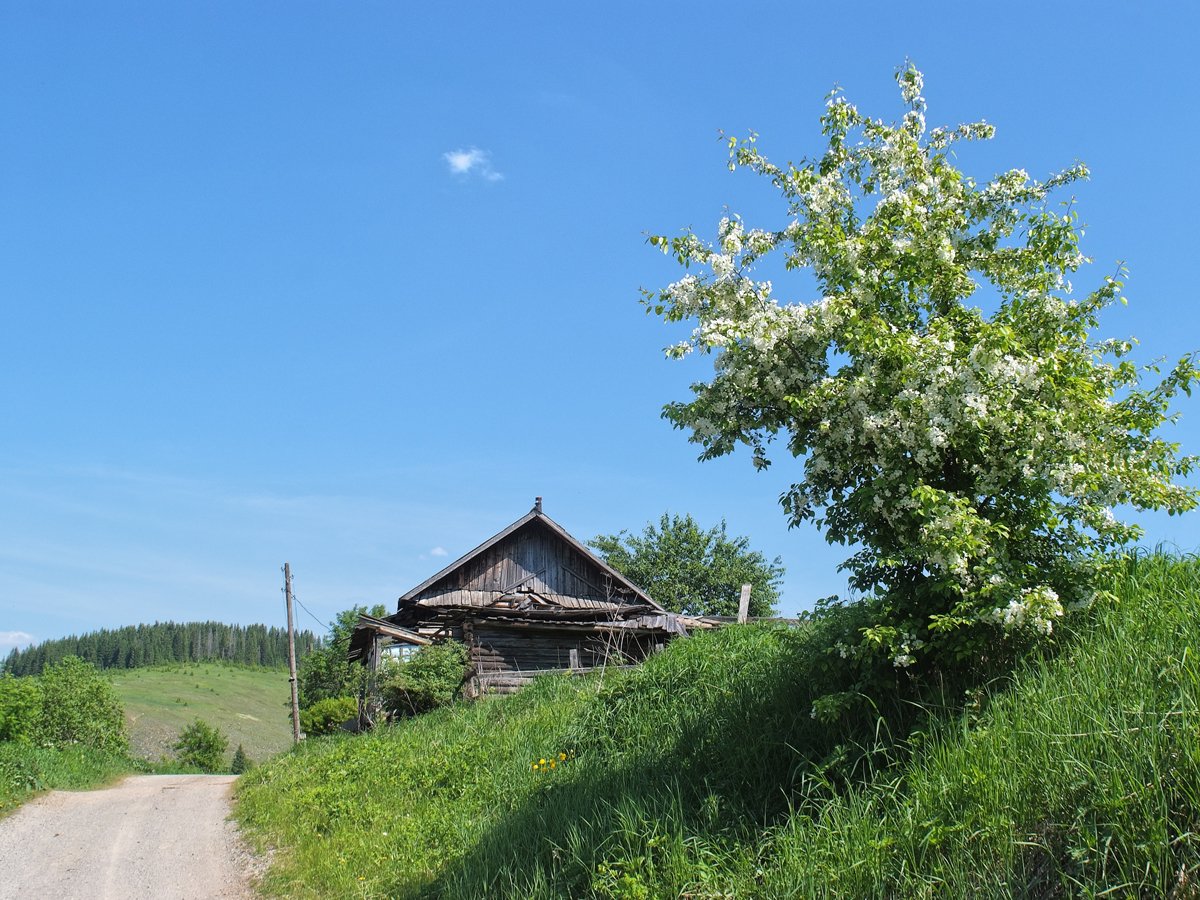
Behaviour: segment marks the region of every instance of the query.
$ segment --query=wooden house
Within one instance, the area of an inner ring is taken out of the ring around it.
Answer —
[[[350,655],[374,671],[385,656],[403,656],[420,645],[449,638],[462,641],[469,649],[470,672],[467,695],[512,692],[538,674],[554,671],[585,670],[604,665],[637,663],[691,627],[708,627],[708,623],[670,613],[638,587],[600,559],[544,513],[539,496],[533,510],[400,597],[396,614],[383,619],[362,618],[352,637]]]

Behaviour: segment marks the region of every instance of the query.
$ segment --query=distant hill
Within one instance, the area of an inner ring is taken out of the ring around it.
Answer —
[[[13,650],[4,661],[3,672],[19,676],[40,674],[44,666],[70,655],[78,656],[102,669],[129,669],[174,663],[223,662],[269,667],[286,666],[288,653],[286,629],[256,624],[246,626],[207,621],[186,623],[162,622],[95,631],[82,635],[46,641],[22,650]],[[299,659],[319,645],[319,639],[310,631],[296,632],[296,652]]]
[[[225,756],[227,764],[240,743],[253,761],[260,762],[288,748],[292,742],[287,668],[267,668],[218,663],[193,663],[140,668],[112,673],[113,684],[124,706],[133,754],[153,761],[176,756],[173,747],[182,729],[197,717],[216,727],[230,739]]]

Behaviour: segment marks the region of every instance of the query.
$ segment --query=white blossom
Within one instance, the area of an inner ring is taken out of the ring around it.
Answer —
[[[923,651],[916,633],[940,614],[955,628],[996,628],[1033,635],[1051,634],[1056,620],[1092,597],[1098,560],[1137,532],[1114,515],[1113,506],[1183,510],[1196,504],[1196,491],[1173,482],[1187,467],[1170,444],[1154,436],[1156,404],[1197,380],[1194,364],[1152,401],[1121,358],[1131,350],[1130,341],[1093,341],[1087,333],[1098,309],[1121,298],[1119,278],[1101,278],[1094,293],[1078,295],[1072,282],[1086,259],[1076,244],[1075,217],[1050,212],[1050,191],[1088,174],[1079,164],[1040,183],[1019,167],[981,183],[950,167],[946,148],[959,140],[988,140],[995,130],[984,121],[926,131],[921,73],[907,66],[896,74],[906,111],[895,125],[867,117],[838,95],[829,100],[823,123],[831,141],[825,156],[785,167],[771,166],[749,142],[735,152],[738,163],[770,178],[786,192],[786,215],[775,229],[747,228],[734,213],[720,218],[713,246],[692,234],[655,244],[691,267],[655,299],[670,322],[691,321],[692,337],[666,349],[675,358],[699,348],[712,351],[713,378],[695,386],[693,400],[668,406],[667,414],[713,457],[749,446],[755,466],[769,465],[768,449],[786,447],[803,465],[783,499],[792,522],[821,519],[832,540],[864,545],[866,562],[849,564],[867,587],[886,587],[889,572],[918,573],[939,586],[930,596],[953,607],[921,609],[881,651],[898,669],[913,666]],[[786,296],[792,281],[754,281],[750,270],[768,254],[779,254],[782,271],[808,270],[821,295]],[[978,290],[996,298],[985,313],[972,298]],[[1039,243],[1030,236],[1053,227],[1055,240]],[[1131,426],[1131,408],[1148,410]]]

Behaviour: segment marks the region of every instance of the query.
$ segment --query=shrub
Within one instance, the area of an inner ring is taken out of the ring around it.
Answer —
[[[421,648],[410,660],[399,665],[392,676],[382,684],[381,691],[385,708],[395,715],[414,715],[451,703],[458,695],[468,673],[468,654],[466,646],[456,640]]]
[[[242,745],[240,743],[235,752],[230,768],[231,774],[238,775],[244,774],[252,769],[254,765],[253,761],[247,756]]]
[[[181,764],[198,768],[206,772],[215,772],[222,768],[224,753],[228,746],[228,739],[220,730],[197,718],[181,731],[179,739],[174,746]]]
[[[41,710],[34,738],[43,743],[57,748],[79,743],[98,749],[121,753],[128,749],[123,707],[110,681],[92,664],[69,655],[59,663],[46,666],[41,677]]]
[[[36,749],[30,747],[6,746],[0,745],[0,809],[13,805],[24,795],[45,788],[44,779],[37,760]]]
[[[381,604],[368,609],[364,606],[355,606],[341,612],[330,624],[330,629],[324,640],[323,646],[312,651],[301,661],[297,684],[300,708],[305,709],[321,700],[358,694],[365,685],[365,667],[347,659],[350,642],[360,615],[365,613],[379,617],[386,616],[389,612]]]
[[[37,680],[29,677],[17,678],[10,675],[0,676],[0,741],[32,741],[35,737],[41,710],[41,691]]]
[[[337,732],[343,722],[356,718],[358,710],[357,700],[352,697],[335,697],[318,701],[308,708],[301,711],[300,718],[301,727],[305,734],[311,736],[318,736]]]

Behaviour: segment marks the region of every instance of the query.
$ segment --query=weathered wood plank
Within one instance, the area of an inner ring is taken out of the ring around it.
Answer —
[[[752,586],[751,584],[743,584],[741,587],[737,620],[738,623],[746,623],[749,610],[749,604]]]

